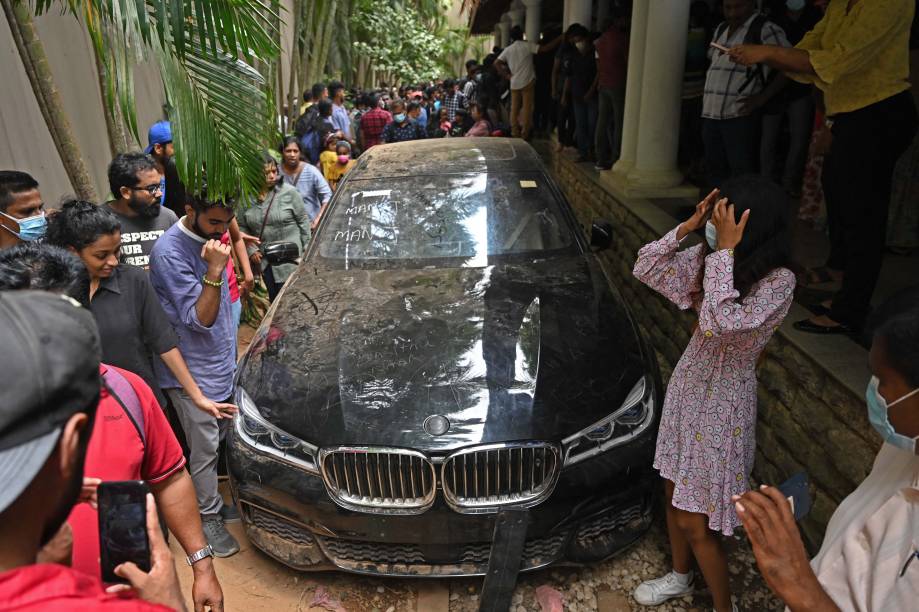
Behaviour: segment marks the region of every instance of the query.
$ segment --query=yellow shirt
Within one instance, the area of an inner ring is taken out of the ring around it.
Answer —
[[[324,175],[332,190],[336,189],[338,183],[345,174],[356,164],[356,160],[350,159],[346,165],[339,164],[336,159],[334,164],[324,171]]]
[[[828,116],[858,110],[909,89],[909,35],[915,9],[915,0],[859,0],[847,14],[848,0],[831,0],[824,18],[802,39],[797,48],[807,51],[816,75],[793,74],[789,76],[800,82],[812,83],[822,90]]]
[[[319,155],[320,168],[327,179],[328,175],[329,169],[337,164],[337,153],[334,151],[325,150]]]

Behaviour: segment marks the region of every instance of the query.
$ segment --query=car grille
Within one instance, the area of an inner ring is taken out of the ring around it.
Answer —
[[[253,525],[286,540],[303,545],[313,544],[313,540],[308,530],[304,527],[299,526],[291,521],[252,505],[248,504],[243,504]]]
[[[478,575],[486,573],[491,549],[491,543],[465,544],[449,559],[429,559],[421,546],[414,544],[401,544],[355,541],[319,536],[317,540],[326,556],[337,566],[344,569],[363,573],[406,576],[431,575],[443,576]],[[547,537],[528,539],[525,544],[519,570],[524,571],[545,566],[561,558],[564,554],[570,531],[563,531]]]
[[[436,488],[436,473],[432,462],[422,453],[403,449],[368,447],[340,447],[320,450],[320,459],[323,478],[330,495],[340,505],[346,508],[359,511],[401,514],[414,514],[422,512],[433,504]]]
[[[561,454],[558,445],[542,442],[505,443],[464,449],[447,457],[442,465],[441,480],[446,500],[455,511],[467,513],[495,512],[505,506],[531,506],[540,503],[551,493],[558,478],[561,461]]]

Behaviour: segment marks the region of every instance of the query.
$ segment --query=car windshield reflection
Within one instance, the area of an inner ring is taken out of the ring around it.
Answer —
[[[484,173],[396,178],[387,180],[382,190],[380,181],[357,180],[346,183],[319,238],[319,257],[334,267],[484,267],[504,256],[545,257],[574,249],[575,242],[572,231],[543,175],[535,172],[497,175]]]

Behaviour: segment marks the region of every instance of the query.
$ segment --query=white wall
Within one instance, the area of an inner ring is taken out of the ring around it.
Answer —
[[[74,17],[53,11],[35,19],[36,26],[44,47],[65,109],[100,199],[108,192],[106,173],[111,157],[91,42],[82,25]],[[56,206],[61,197],[74,193],[37,103],[4,14],[0,12],[0,97],[0,169],[14,169],[30,172],[38,181],[46,204]],[[135,82],[138,125],[142,144],[146,146],[146,131],[150,124],[162,118],[163,89],[155,66],[143,65],[135,72]]]

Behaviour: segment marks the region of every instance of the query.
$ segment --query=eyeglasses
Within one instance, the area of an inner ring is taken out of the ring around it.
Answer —
[[[150,185],[143,187],[131,187],[130,189],[134,191],[147,191],[150,195],[154,195],[162,192],[163,186],[160,182],[155,184]]]

